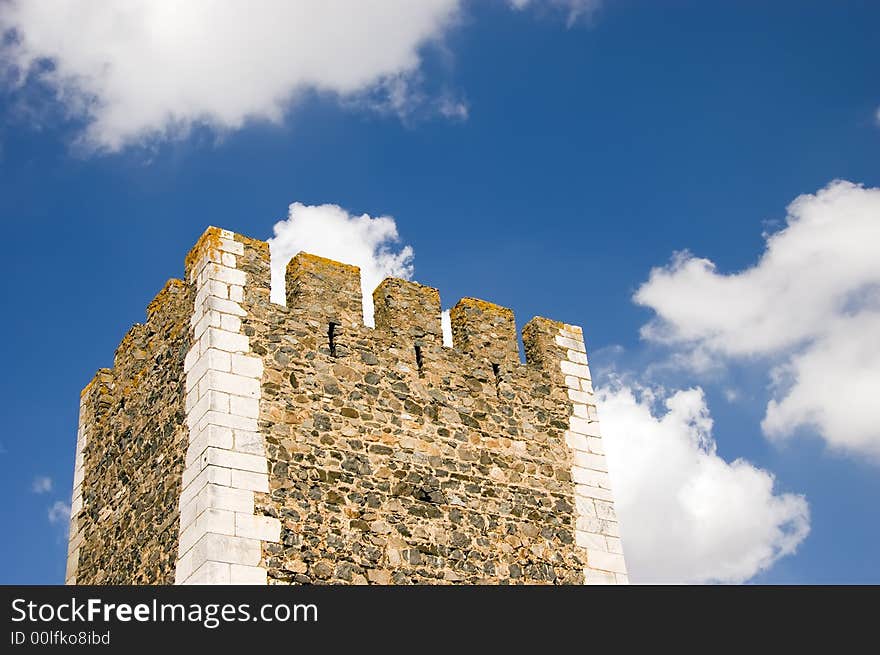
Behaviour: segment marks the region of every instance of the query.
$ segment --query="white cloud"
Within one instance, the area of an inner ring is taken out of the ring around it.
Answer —
[[[285,269],[289,258],[302,251],[359,266],[361,270],[364,318],[367,325],[373,326],[373,311],[372,292],[385,277],[411,278],[413,271],[413,249],[407,245],[400,246],[395,220],[389,216],[372,217],[365,214],[356,217],[337,205],[328,204],[313,206],[295,203],[290,205],[288,218],[278,222],[273,227],[274,237],[269,240],[271,256],[271,299],[276,303],[285,304]]]
[[[803,496],[774,493],[774,476],[742,459],[727,462],[717,455],[712,432],[712,420],[701,388],[677,391],[665,396],[649,389],[636,389],[618,384],[599,390],[599,410],[626,557],[632,581],[642,583],[744,582],[770,566],[781,557],[793,553],[809,532],[809,507]],[[662,399],[665,411],[657,416],[651,411]]]
[[[880,313],[864,311],[851,317],[833,320],[825,333],[807,348],[776,369],[777,387],[784,389],[768,405],[762,427],[767,435],[773,438],[787,438],[797,426],[812,426],[819,430],[832,446],[848,452],[864,452],[880,457],[880,408],[877,397],[880,386]]]
[[[10,69],[20,85],[33,78],[47,85],[67,114],[86,123],[81,142],[88,148],[107,151],[161,139],[186,137],[194,126],[208,126],[219,132],[241,128],[248,121],[278,122],[297,101],[315,92],[349,103],[407,116],[427,107],[447,118],[467,119],[468,104],[449,91],[425,92],[421,74],[422,52],[428,44],[440,45],[461,16],[463,0],[374,0],[370,2],[328,2],[324,0],[266,0],[256,3],[233,0],[129,0],[125,2],[86,0],[8,0],[0,3],[0,68]],[[570,23],[595,11],[597,0],[514,0],[512,7],[540,6],[564,10]]]
[[[657,317],[641,329],[644,338],[672,346],[691,367],[697,369],[733,359],[772,365],[773,393],[762,426],[768,437],[780,439],[792,436],[800,427],[814,429],[836,450],[880,456],[880,409],[870,390],[880,389],[880,258],[876,245],[880,242],[880,190],[837,180],[815,194],[800,196],[789,205],[786,228],[766,236],[766,250],[755,265],[737,273],[719,273],[712,261],[679,252],[668,267],[654,269],[634,297],[635,301],[656,311]]]
[[[288,218],[278,222],[273,227],[274,237],[269,240],[271,256],[271,300],[279,304],[285,304],[285,268],[291,257],[302,251],[359,266],[361,270],[364,318],[366,325],[374,326],[374,310],[371,293],[385,277],[412,278],[414,253],[411,246],[400,244],[396,223],[392,216],[372,217],[365,214],[356,217],[337,205],[327,204],[314,206],[292,203],[289,208]],[[441,313],[441,325],[443,345],[452,347],[452,336],[450,312],[449,308]]]
[[[51,524],[65,524],[69,522],[70,518],[70,512],[71,510],[70,505],[62,501],[57,501],[48,509],[48,519]]]
[[[452,347],[453,343],[450,309],[446,309],[441,314],[441,327],[443,346]]]
[[[41,494],[50,492],[53,488],[53,480],[47,476],[36,476],[32,483],[32,492],[36,494]]]
[[[222,129],[236,129],[249,120],[279,121],[290,104],[311,90],[347,98],[395,80],[404,80],[419,69],[421,47],[441,38],[458,17],[460,0],[386,0],[342,3],[319,0],[264,0],[258,3],[202,0],[133,0],[126,2],[97,2],[93,0],[15,0],[0,3],[0,33],[15,29],[16,37],[3,48],[2,57],[24,77],[31,73],[46,82],[70,113],[87,120],[86,142],[94,148],[113,150],[148,138],[184,136],[195,123]]]

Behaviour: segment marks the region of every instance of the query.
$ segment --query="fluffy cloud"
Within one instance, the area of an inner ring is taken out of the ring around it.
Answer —
[[[361,270],[364,316],[366,325],[373,325],[373,311],[372,292],[385,277],[411,278],[413,271],[413,250],[409,245],[400,246],[395,220],[388,216],[372,217],[365,214],[356,217],[337,205],[328,204],[312,206],[295,203],[290,205],[288,218],[275,224],[273,238],[269,239],[271,258],[271,298],[275,303],[285,304],[285,268],[291,257],[302,251],[359,266]]]
[[[809,508],[803,496],[774,493],[773,475],[741,459],[728,463],[718,456],[712,434],[712,420],[701,389],[680,390],[662,398],[652,391],[616,384],[599,391],[600,416],[628,566],[633,581],[643,583],[743,582],[772,565],[779,558],[793,552],[809,532]],[[654,410],[662,401],[665,411],[655,416]]]
[[[351,97],[368,90],[387,86],[389,95],[420,68],[420,49],[429,41],[440,39],[457,18],[460,0],[386,0],[342,3],[319,0],[265,0],[256,4],[232,0],[134,0],[127,2],[96,2],[92,0],[16,0],[0,3],[0,34],[14,30],[15,39],[8,39],[1,56],[21,77],[36,76],[48,85],[71,113],[88,121],[86,140],[92,147],[114,150],[146,138],[184,135],[196,123],[223,129],[237,128],[250,119],[278,121],[291,103],[308,91]]]
[[[62,501],[57,501],[48,509],[48,519],[51,524],[60,524],[64,525],[69,522],[71,509],[69,504]]]
[[[279,304],[285,304],[285,269],[290,258],[299,252],[303,251],[359,266],[361,270],[364,318],[367,325],[374,326],[372,292],[385,277],[412,279],[414,253],[411,246],[401,244],[394,218],[389,216],[371,217],[366,214],[355,216],[338,206],[331,204],[312,206],[295,203],[290,205],[288,218],[276,223],[273,229],[274,237],[269,239],[271,258],[271,300]],[[441,326],[444,346],[452,347],[452,335],[449,309],[441,313]]]
[[[186,136],[195,124],[221,131],[235,129],[252,120],[278,122],[296,101],[311,93],[329,95],[343,102],[406,115],[423,106],[455,120],[467,118],[468,106],[449,92],[426,93],[422,88],[421,55],[426,44],[440,43],[461,15],[463,0],[379,0],[341,3],[322,0],[263,0],[257,4],[234,0],[130,0],[126,2],[100,2],[93,0],[8,0],[0,3],[0,67],[11,71],[19,83],[37,78],[53,92],[61,106],[73,117],[86,123],[82,141],[89,148],[111,151],[145,141]],[[540,5],[568,12],[569,23],[595,10],[597,0],[513,0],[513,8]]]
[[[450,310],[446,309],[441,314],[441,327],[443,343],[446,347],[451,347],[453,344]]]
[[[47,476],[36,476],[33,481],[31,488],[33,493],[38,494],[42,494],[50,492],[53,488],[53,480]]]
[[[709,362],[733,360],[768,362],[772,367],[772,394],[762,426],[769,438],[789,438],[801,428],[816,430],[832,448],[846,452],[880,456],[880,413],[871,391],[880,388],[880,257],[876,249],[880,239],[880,190],[837,180],[815,194],[800,196],[789,205],[786,228],[766,237],[766,250],[754,266],[731,274],[719,273],[712,261],[681,252],[669,266],[652,270],[648,281],[634,294],[635,301],[656,311],[656,318],[642,328],[644,338],[672,346],[696,369]]]

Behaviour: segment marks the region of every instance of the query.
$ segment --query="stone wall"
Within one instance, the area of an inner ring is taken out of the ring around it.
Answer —
[[[148,419],[131,426],[117,417],[118,380],[132,378],[138,348],[123,345],[108,385],[87,388],[79,442],[84,451],[85,491],[95,466],[108,490],[97,502],[83,496],[90,524],[70,550],[79,554],[75,582],[127,579],[132,582],[462,584],[625,582],[626,577],[581,328],[535,317],[522,331],[527,363],[520,362],[514,316],[510,310],[475,298],[463,298],[451,311],[454,348],[442,346],[438,290],[405,280],[387,279],[373,292],[376,329],[364,327],[359,269],[301,252],[287,264],[286,307],[271,303],[268,244],[211,227],[187,258],[183,336],[167,337],[167,368],[138,376],[138,410],[161,426],[174,423],[161,465],[150,466],[143,447],[128,453],[130,435],[150,432]],[[130,553],[142,519],[127,516],[133,510],[131,477],[139,465],[151,481],[167,477],[160,489],[174,497],[174,503],[144,498],[155,510],[148,551],[155,552],[156,525],[163,525],[160,564],[139,568],[128,555],[110,563],[108,545],[120,540]],[[130,342],[143,342],[139,331]]]
[[[186,421],[189,436],[180,499],[180,533],[175,581],[184,584],[266,584],[267,574],[260,564],[263,541],[277,542],[280,528],[277,518],[255,515],[255,493],[269,491],[264,442],[258,427],[263,371],[261,359],[252,355],[248,336],[242,330],[242,318],[248,315],[242,305],[249,267],[243,239],[227,231],[213,228],[204,234],[186,260],[186,278],[195,289],[195,308],[190,320],[194,340],[183,364],[186,372]]]
[[[175,577],[178,533],[178,503],[188,433],[184,419],[184,388],[183,361],[191,342],[189,319],[192,314],[193,299],[189,286],[173,278],[149,306],[146,324],[133,326],[116,351],[113,369],[101,369],[82,393],[71,521],[67,582],[78,584],[171,584]]]

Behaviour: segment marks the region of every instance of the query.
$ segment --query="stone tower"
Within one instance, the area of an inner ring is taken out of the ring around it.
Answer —
[[[81,394],[67,573],[68,584],[281,583],[473,584],[478,583],[619,583],[627,580],[581,328],[534,317],[522,330],[526,363],[521,364],[513,311],[479,299],[463,298],[451,311],[454,348],[442,345],[439,295],[436,289],[389,277],[374,292],[375,328],[364,327],[359,268],[301,252],[287,264],[285,307],[271,302],[269,245],[211,226],[185,259],[185,281],[171,279],[147,308],[147,322],[133,326],[116,350],[112,369],[100,369]]]

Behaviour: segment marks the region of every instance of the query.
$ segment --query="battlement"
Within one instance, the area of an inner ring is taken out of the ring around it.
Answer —
[[[342,342],[344,330],[364,328],[360,269],[356,266],[301,251],[286,264],[285,285],[286,311],[308,322],[327,335],[332,323],[335,340]],[[426,354],[431,350],[436,357],[442,343],[440,294],[437,289],[414,281],[387,277],[372,293],[375,310],[375,331],[398,338],[401,346],[408,345]],[[514,310],[481,299],[466,297],[459,300],[450,311],[454,349],[484,363],[488,362],[496,374],[521,366]],[[270,292],[268,243],[210,226],[185,258],[186,277],[192,279],[210,265],[221,272],[219,282],[226,285],[238,282],[242,289],[242,299],[245,293],[253,293],[255,297],[266,298]],[[574,339],[582,339],[582,328],[535,316],[522,330],[527,365],[548,370],[555,375],[556,365],[564,354],[549,335],[563,329],[569,331]],[[226,269],[247,252],[249,256],[251,274],[245,278]],[[220,289],[219,300],[230,299],[227,291]],[[218,279],[212,279],[212,286],[217,286]]]
[[[453,345],[443,346],[439,290],[405,279],[386,278],[373,291],[375,328],[364,324],[360,268],[301,251],[285,264],[285,306],[270,301],[270,253],[268,243],[210,226],[184,259],[184,280],[171,279],[148,307],[146,323],[134,325],[117,348],[113,368],[100,372],[100,392],[84,391],[77,459],[79,487],[69,568],[71,582],[176,581],[180,583],[371,583],[626,582],[626,577],[581,328],[536,316],[522,328],[526,362],[521,364],[514,311],[477,298],[462,298],[450,310]],[[115,558],[103,546],[120,533],[121,526],[130,555]],[[150,506],[155,517],[127,517],[127,508]],[[135,552],[146,543],[153,554]]]

